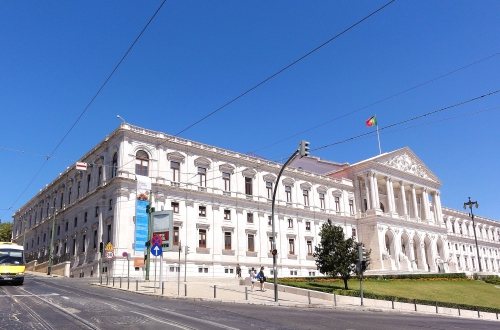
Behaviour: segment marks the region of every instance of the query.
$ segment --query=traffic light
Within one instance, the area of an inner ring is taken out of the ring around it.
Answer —
[[[302,140],[299,145],[299,153],[300,157],[308,156],[310,151],[309,142],[304,140]]]
[[[187,255],[189,252],[189,246],[185,246],[185,254]]]
[[[99,245],[99,252],[102,253],[103,253],[103,252],[104,248],[103,250],[104,245],[103,242],[100,242]]]
[[[152,207],[151,204],[148,204],[146,207],[146,212],[147,214],[151,214],[151,213],[155,212],[155,207]]]
[[[358,260],[356,265],[356,269],[359,274],[360,274],[364,273],[367,269],[370,263],[370,254],[371,250],[367,250],[364,245],[360,243],[358,246]]]

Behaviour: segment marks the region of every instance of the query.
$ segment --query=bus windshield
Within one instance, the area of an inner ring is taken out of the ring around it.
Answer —
[[[0,252],[0,264],[5,264],[22,265],[24,264],[23,257],[23,251],[11,249],[1,249]]]

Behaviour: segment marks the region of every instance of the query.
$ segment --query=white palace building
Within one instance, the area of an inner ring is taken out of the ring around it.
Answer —
[[[479,264],[483,273],[500,274],[500,222],[475,215],[478,254],[476,250],[472,220],[467,212],[442,207],[440,199],[440,181],[409,148],[403,148],[352,164],[331,162],[312,157],[296,158],[286,170],[278,183],[276,179],[282,164],[176,137],[124,123],[81,158],[89,167],[84,171],[69,167],[14,214],[13,240],[25,246],[28,261],[47,269],[53,227],[54,269],[64,264],[66,275],[77,277],[97,276],[103,272],[117,276],[131,275],[137,277],[144,276],[144,244],[136,244],[137,180],[144,177],[151,181],[151,200],[156,210],[172,210],[174,223],[173,250],[162,254],[167,277],[176,277],[186,264],[187,276],[233,276],[238,263],[245,274],[251,267],[265,266],[272,275],[271,244],[272,240],[271,213],[272,190],[277,186],[276,210],[275,217],[279,276],[320,276],[313,257],[314,247],[320,241],[319,232],[322,224],[328,221],[343,228],[346,236],[353,236],[371,250],[370,273],[381,274],[458,272],[479,273]],[[100,252],[100,242],[105,246],[109,241],[113,245],[112,257]],[[179,253],[179,246],[188,247],[189,253]]]

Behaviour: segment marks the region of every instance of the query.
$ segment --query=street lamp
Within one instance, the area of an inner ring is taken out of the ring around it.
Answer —
[[[47,275],[51,275],[52,266],[53,266],[54,239],[55,235],[54,230],[55,232],[55,226],[57,210],[55,208],[54,210],[52,224],[51,236],[50,240],[49,253],[49,257],[47,271]]]
[[[275,302],[278,302],[278,297],[277,274],[277,256],[276,241],[275,220],[274,216],[275,208],[275,199],[279,181],[282,174],[285,168],[298,154],[302,157],[309,155],[309,142],[305,141],[301,141],[298,147],[281,168],[277,178],[273,193],[272,204],[272,213],[271,217],[272,227],[272,246],[273,264],[274,292]]]
[[[477,209],[478,207],[478,202],[476,201],[471,201],[471,199],[472,198],[468,197],[468,202],[464,202],[464,208],[465,210],[468,206],[470,210],[470,215],[472,219],[474,236],[475,240],[476,249],[477,253],[477,257],[479,266],[479,271],[482,272],[481,260],[479,254],[479,250],[477,240],[476,232],[476,228],[474,220],[473,207],[474,205]]]

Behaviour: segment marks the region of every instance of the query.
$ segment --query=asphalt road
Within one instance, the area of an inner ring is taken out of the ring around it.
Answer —
[[[27,277],[23,286],[0,285],[0,329],[126,329],[311,329],[476,329],[500,329],[500,322],[463,319],[423,315],[338,309],[303,309],[240,304],[229,304],[213,302],[182,300],[155,297],[92,286],[86,280],[58,278]]]

